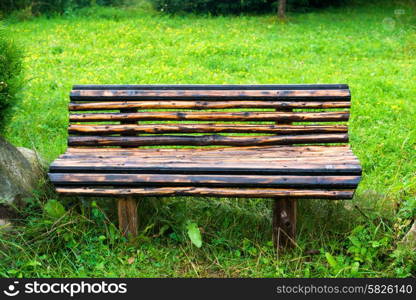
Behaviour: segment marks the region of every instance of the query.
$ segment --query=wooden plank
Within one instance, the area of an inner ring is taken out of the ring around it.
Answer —
[[[280,108],[313,109],[325,109],[346,108],[350,107],[350,101],[313,101],[309,102],[301,101],[261,101],[251,100],[249,101],[135,101],[101,102],[73,103],[69,103],[69,110],[72,111],[108,110],[114,110],[135,108],[140,109],[221,109],[244,108]]]
[[[358,160],[351,150],[319,152],[315,151],[290,151],[276,150],[276,152],[264,151],[255,151],[243,150],[239,153],[238,148],[228,151],[198,151],[194,148],[187,148],[188,151],[159,151],[165,149],[152,149],[153,151],[146,151],[151,149],[143,149],[144,151],[123,151],[123,149],[113,148],[113,151],[106,151],[109,148],[101,148],[105,151],[100,151],[102,149],[92,148],[92,151],[74,151],[72,147],[71,150],[60,156],[59,159],[69,159],[84,158],[88,159],[101,158],[105,159],[110,158],[138,158],[142,160],[146,160],[150,159],[157,160],[163,159],[168,160],[192,160],[197,161],[209,159],[220,160],[226,160],[230,158],[241,160],[250,160],[254,159],[261,160],[310,160],[319,159],[323,161],[328,160]]]
[[[129,188],[125,189],[85,188],[61,187],[57,187],[56,191],[61,194],[69,195],[88,196],[102,197],[106,196],[113,197],[136,196],[196,196],[219,197],[238,197],[261,198],[278,198],[311,199],[351,199],[355,190],[341,190],[337,191],[329,190],[301,190],[297,189],[245,188],[234,189],[232,188],[218,188],[196,187],[171,187],[149,188]]]
[[[219,145],[238,146],[261,145],[275,145],[296,144],[319,143],[344,143],[348,142],[348,134],[316,134],[312,135],[263,136],[227,136],[215,135],[193,136],[176,136],[160,135],[133,137],[103,136],[72,136],[68,137],[68,146],[131,146],[135,147],[140,146],[171,145],[189,145],[202,146]]]
[[[280,151],[275,153],[271,152],[251,151],[245,150],[240,153],[235,147],[232,151],[192,151],[195,149],[186,149],[189,151],[157,151],[159,149],[154,149],[155,151],[119,151],[123,149],[114,149],[114,151],[102,151],[78,152],[70,151],[59,157],[56,162],[68,162],[75,161],[86,158],[90,161],[99,160],[106,160],[116,162],[141,162],[145,163],[150,162],[165,162],[170,163],[175,162],[199,162],[206,161],[215,164],[228,161],[238,161],[239,163],[252,162],[259,162],[268,163],[280,161],[285,162],[305,161],[314,162],[337,162],[341,160],[345,162],[351,161],[358,162],[357,158],[351,151],[337,152],[314,152]]]
[[[143,85],[74,85],[72,89],[75,90],[292,90],[290,89],[299,90],[330,89],[347,89],[349,88],[347,84],[259,84],[255,85],[249,84],[233,84],[229,85],[225,84],[216,85],[204,84],[145,84]]]
[[[217,160],[226,161],[230,160],[243,162],[248,161],[270,162],[271,163],[279,161],[316,161],[335,162],[341,160],[347,162],[358,162],[358,158],[353,155],[343,154],[339,155],[333,154],[323,156],[316,153],[311,153],[307,155],[299,156],[278,156],[268,153],[259,155],[251,154],[238,154],[238,153],[228,156],[209,155],[185,154],[181,155],[181,153],[168,155],[164,152],[163,155],[153,155],[149,153],[142,155],[132,155],[128,152],[122,152],[113,154],[111,153],[71,153],[69,152],[58,157],[58,161],[65,160],[72,160],[87,159],[91,160],[104,159],[109,159],[118,160],[127,158],[130,160],[135,159],[139,159],[145,162],[150,161],[179,161],[177,160],[186,161],[208,161]]]
[[[113,162],[108,160],[98,161],[91,161],[84,159],[70,161],[55,161],[51,164],[49,169],[51,173],[73,172],[90,173],[149,173],[184,174],[210,174],[214,173],[221,174],[241,174],[260,175],[264,174],[287,175],[330,175],[334,174],[341,175],[361,175],[361,166],[357,163],[344,163],[340,162],[334,163],[307,163],[297,162],[291,163],[283,162],[267,163],[244,162],[244,164],[237,162],[219,162],[215,163],[209,162],[204,163],[181,162],[165,163],[167,162],[142,163],[139,161]]]
[[[319,153],[312,153],[309,155],[290,155],[290,152],[286,155],[274,155],[271,153],[258,154],[254,153],[245,154],[241,154],[237,152],[231,152],[230,155],[223,155],[212,153],[197,153],[188,152],[176,153],[172,152],[158,153],[143,153],[143,155],[130,155],[130,152],[121,152],[117,154],[110,152],[108,153],[68,153],[61,156],[55,161],[59,162],[68,163],[84,159],[88,159],[90,161],[104,161],[106,160],[114,162],[140,162],[144,163],[153,162],[164,162],[168,163],[179,162],[205,162],[211,162],[214,164],[221,162],[235,162],[244,163],[255,162],[257,161],[262,163],[289,162],[299,162],[303,161],[310,162],[338,162],[342,159],[342,162],[358,162],[358,158],[353,155],[338,155],[334,154],[328,155],[316,155]]]
[[[57,173],[49,173],[49,178],[53,184],[61,186],[65,185],[78,186],[78,185],[85,186],[110,185],[119,186],[149,186],[153,185],[174,186],[188,185],[197,186],[248,187],[246,186],[287,187],[341,188],[355,188],[358,184],[360,180],[361,176],[283,176],[225,175],[191,175],[169,174],[91,174]]]
[[[276,159],[269,158],[255,159],[257,158],[243,159],[238,158],[236,159],[229,158],[221,160],[211,159],[213,158],[197,159],[183,159],[179,158],[173,159],[152,159],[133,159],[122,157],[99,158],[95,157],[81,157],[79,158],[68,158],[55,160],[53,166],[63,167],[96,165],[113,166],[120,166],[133,167],[137,166],[142,167],[163,166],[167,167],[174,166],[202,168],[217,167],[224,166],[224,168],[244,167],[249,168],[256,168],[256,166],[265,168],[269,165],[278,166],[283,166],[286,168],[301,166],[321,167],[326,166],[332,166],[329,168],[341,168],[344,166],[352,166],[360,164],[357,158],[342,159],[338,158],[328,159],[330,158],[321,159],[317,158],[311,159],[286,159],[282,158]]]
[[[71,90],[70,97],[72,101],[98,100],[103,101],[104,99],[113,100],[141,100],[148,99],[152,100],[167,99],[185,100],[194,99],[306,99],[314,99],[318,100],[323,99],[342,100],[346,100],[350,99],[350,91],[347,89],[332,89],[292,90],[153,90],[136,90]]]
[[[239,121],[264,121],[287,122],[325,122],[348,121],[349,117],[349,112],[345,111],[333,112],[289,112],[285,113],[277,112],[219,112],[221,111],[211,112],[190,111],[184,112],[153,112],[123,113],[94,113],[72,114],[68,118],[72,122],[112,121],[140,121],[164,120],[215,121],[230,121],[234,122]]]
[[[86,159],[90,162],[95,161],[105,161],[117,163],[170,163],[168,164],[177,163],[190,163],[195,164],[199,163],[210,164],[219,164],[227,162],[246,163],[255,163],[256,161],[263,164],[280,162],[285,163],[303,162],[320,163],[331,163],[358,162],[357,158],[352,156],[350,157],[326,156],[312,156],[308,157],[296,156],[278,157],[268,156],[258,157],[254,155],[250,156],[209,156],[190,155],[184,156],[166,156],[162,155],[156,156],[149,155],[145,157],[137,156],[104,156],[92,154],[89,156],[86,155],[82,156],[72,156],[65,158],[59,158],[54,161],[61,164],[69,164],[73,162],[78,162]]]
[[[60,156],[60,158],[83,157],[100,157],[104,158],[115,157],[129,157],[133,158],[138,157],[145,159],[152,157],[157,158],[163,157],[167,158],[190,159],[198,160],[201,158],[212,157],[221,160],[230,157],[239,158],[243,157],[248,159],[253,157],[262,158],[271,158],[288,157],[297,158],[302,157],[306,158],[311,157],[321,157],[323,161],[327,158],[336,157],[340,159],[348,158],[352,158],[356,159],[356,157],[348,146],[295,146],[291,148],[287,146],[252,146],[250,147],[225,147],[187,148],[160,148],[138,149],[102,148],[75,148],[69,147],[66,153]]]
[[[304,154],[309,153],[320,153],[324,154],[331,153],[343,153],[345,152],[352,153],[351,149],[349,145],[319,145],[297,146],[286,146],[282,145],[278,146],[251,146],[234,148],[232,147],[223,147],[201,148],[160,148],[138,149],[130,150],[132,149],[108,148],[79,148],[67,147],[67,153],[97,152],[102,153],[111,152],[115,151],[121,153],[127,152],[130,156],[135,154],[139,155],[151,153],[168,153],[172,152],[187,153],[193,152],[194,153],[226,153],[235,152],[243,154],[248,153],[283,153],[287,152]]]
[[[95,135],[124,134],[126,133],[131,134],[151,134],[182,133],[263,133],[286,134],[331,133],[347,133],[349,128],[345,125],[270,125],[238,124],[215,124],[152,124],[130,125],[112,125],[108,124],[104,125],[69,124],[68,132],[71,134],[75,134],[86,135],[84,134]]]

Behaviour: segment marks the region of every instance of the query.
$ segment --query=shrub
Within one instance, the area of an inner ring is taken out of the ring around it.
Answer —
[[[156,9],[169,13],[185,12],[200,13],[208,13],[216,15],[221,14],[235,14],[247,12],[257,13],[262,12],[270,12],[274,11],[278,0],[151,0],[151,1]],[[310,8],[319,8],[334,5],[338,5],[343,3],[347,0],[288,0],[288,8],[292,10],[306,10]]]
[[[2,129],[6,119],[10,113],[10,109],[16,102],[16,93],[20,87],[22,81],[20,76],[22,68],[22,53],[20,51],[9,37],[4,27],[0,23],[0,129]]]
[[[123,4],[126,0],[49,0],[45,1],[29,0],[1,0],[0,5],[0,11],[5,15],[10,13],[14,11],[23,10],[29,9],[33,15],[46,14],[52,14],[54,13],[61,14],[71,10],[94,5],[119,5]]]

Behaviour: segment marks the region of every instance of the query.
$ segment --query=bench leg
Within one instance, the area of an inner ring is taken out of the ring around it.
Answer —
[[[273,206],[273,217],[272,221],[273,225],[273,242],[276,249],[291,248],[295,246],[296,222],[296,200],[284,199],[274,199]]]
[[[137,236],[138,230],[137,204],[136,200],[132,197],[127,197],[125,198],[121,198],[117,200],[118,209],[119,229],[123,236]]]

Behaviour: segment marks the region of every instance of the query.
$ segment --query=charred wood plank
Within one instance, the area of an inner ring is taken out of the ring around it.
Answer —
[[[191,175],[169,174],[100,174],[48,173],[49,177],[52,183],[56,185],[89,186],[107,185],[116,186],[153,186],[157,185],[170,186],[194,186],[245,187],[249,186],[276,187],[294,187],[333,188],[355,188],[360,180],[360,176],[283,176],[227,175]]]
[[[201,146],[218,145],[239,146],[262,145],[279,145],[296,144],[319,143],[344,143],[348,142],[348,134],[317,134],[313,135],[295,135],[273,136],[229,136],[215,135],[193,136],[176,136],[160,135],[133,137],[101,136],[72,136],[68,137],[68,146],[130,146],[134,147],[141,146],[168,145],[190,145]]]
[[[186,112],[149,112],[127,113],[93,113],[71,114],[69,118],[70,122],[89,122],[96,121],[100,122],[105,121],[141,121],[167,120],[190,121],[231,121],[235,122],[242,121],[264,121],[287,122],[323,122],[348,121],[349,117],[349,112],[345,111],[329,112],[249,112],[219,112],[221,111],[211,112],[188,111]]]
[[[104,90],[72,90],[70,94],[71,101],[86,101],[96,100],[103,101],[104,99],[113,100],[139,100],[148,99],[152,100],[167,99],[183,100],[196,99],[283,99],[310,99],[320,100],[324,99],[341,100],[346,100],[350,99],[350,91],[347,89],[328,89],[296,90],[292,89],[288,90],[162,90],[140,90],[136,89],[128,90]]]
[[[187,196],[238,197],[261,198],[280,198],[309,199],[351,199],[355,190],[341,190],[337,191],[331,190],[303,190],[297,189],[245,188],[236,189],[230,188],[218,188],[196,187],[175,187],[145,188],[126,188],[122,189],[100,188],[87,188],[65,187],[57,187],[56,190],[59,194],[86,196],[106,196],[113,197],[136,196]]]
[[[248,84],[249,85],[241,84],[233,84],[229,85],[225,84],[224,85],[220,84],[213,85],[207,84],[145,84],[143,85],[74,85],[72,89],[75,90],[292,90],[290,89],[299,90],[309,90],[332,89],[349,89],[348,84],[260,84],[256,85]]]
[[[235,124],[152,124],[130,125],[97,125],[75,124],[70,124],[68,130],[69,134],[92,135],[129,134],[155,134],[178,133],[270,133],[283,135],[294,134],[329,133],[347,133],[349,128],[345,125],[267,125]]]
[[[141,109],[221,109],[244,108],[275,108],[318,109],[325,109],[346,108],[350,107],[350,101],[312,101],[308,102],[302,101],[261,101],[251,100],[249,101],[129,101],[107,102],[69,103],[69,111],[111,110],[128,109],[132,108]]]

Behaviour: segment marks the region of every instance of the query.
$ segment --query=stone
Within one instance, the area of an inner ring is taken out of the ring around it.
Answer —
[[[24,206],[24,199],[31,196],[34,189],[36,189],[42,178],[46,175],[43,160],[32,150],[24,148],[17,148],[7,142],[4,138],[0,136],[0,205],[4,208],[0,210],[0,224],[6,224],[10,214],[5,212],[10,210],[10,208]]]
[[[38,154],[36,151],[23,147],[16,147],[19,151],[26,159],[30,164],[34,173],[37,178],[43,177],[45,175],[46,163]]]
[[[402,240],[402,244],[403,244],[411,248],[412,249],[416,249],[416,219],[415,221],[414,219],[413,224],[410,229],[406,234]]]

